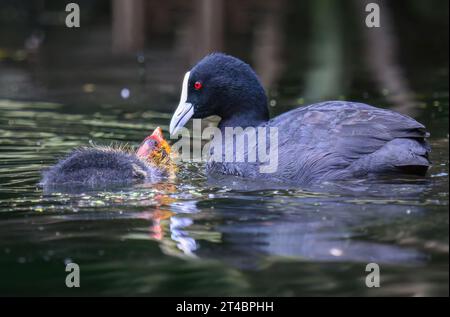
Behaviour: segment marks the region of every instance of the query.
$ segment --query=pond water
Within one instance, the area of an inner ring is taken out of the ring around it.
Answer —
[[[147,187],[122,188],[111,191],[94,191],[82,193],[44,193],[37,185],[42,170],[74,147],[87,144],[92,140],[102,145],[117,141],[137,144],[148,131],[160,124],[166,132],[170,114],[144,110],[128,111],[122,108],[100,105],[78,113],[61,104],[1,100],[0,105],[0,269],[2,273],[1,294],[25,294],[176,295],[425,295],[448,294],[448,138],[431,138],[434,165],[426,179],[401,179],[355,182],[318,187],[313,190],[285,188],[259,190],[238,182],[219,187],[208,182],[201,163],[182,163],[178,180]],[[82,288],[69,290],[65,285],[65,264],[73,261],[81,266]],[[370,289],[365,286],[365,265],[371,261],[380,265],[382,288]]]
[[[176,180],[145,186],[73,193],[44,192],[38,185],[42,171],[74,148],[91,143],[106,145],[116,142],[137,145],[154,127],[161,126],[166,134],[171,115],[178,101],[182,76],[198,56],[188,54],[203,43],[184,9],[170,11],[176,21],[169,33],[149,40],[150,50],[123,58],[111,55],[109,19],[105,24],[93,12],[91,25],[87,16],[79,30],[69,30],[55,25],[39,28],[50,14],[24,26],[25,17],[0,29],[0,295],[143,295],[242,296],[347,295],[370,296],[389,295],[424,296],[449,294],[449,237],[448,40],[448,10],[448,1],[440,2],[447,10],[422,5],[419,0],[408,6],[401,1],[393,3],[392,33],[370,36],[355,11],[350,2],[342,7],[331,1],[286,1],[285,15],[251,11],[248,24],[239,16],[226,26],[226,51],[251,62],[267,88],[272,115],[325,99],[353,100],[402,111],[423,122],[431,133],[433,167],[426,178],[400,178],[325,184],[312,188],[257,187],[252,181],[229,180],[219,185],[208,180],[202,163],[183,162]],[[81,288],[66,288],[65,265],[76,262],[81,269]],[[381,288],[366,288],[366,264],[376,262],[381,269]],[[33,46],[24,49],[24,39]],[[15,16],[5,13],[3,19]]]

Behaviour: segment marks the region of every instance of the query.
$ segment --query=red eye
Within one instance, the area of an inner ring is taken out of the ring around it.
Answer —
[[[200,81],[196,81],[198,82],[195,82],[194,87],[196,90],[200,90],[202,87],[202,83]]]

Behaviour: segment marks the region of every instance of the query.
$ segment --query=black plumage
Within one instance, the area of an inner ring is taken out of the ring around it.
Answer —
[[[278,154],[276,171],[269,173],[261,173],[262,162],[225,162],[225,156],[217,157],[212,156],[207,165],[207,173],[233,175],[270,181],[275,180],[299,184],[367,177],[373,175],[387,175],[402,174],[425,175],[430,165],[429,156],[430,148],[426,140],[428,134],[424,126],[410,117],[388,110],[375,107],[361,103],[341,101],[329,101],[295,109],[269,120],[267,106],[267,98],[258,78],[249,65],[234,57],[219,53],[206,56],[190,70],[186,105],[193,105],[193,118],[204,118],[216,114],[222,118],[218,126],[225,136],[225,128],[254,127],[278,128]],[[202,89],[197,91],[193,87],[193,83],[202,81]],[[225,137],[222,143],[224,153]],[[180,127],[173,125],[174,130]],[[266,142],[267,149],[270,142]]]
[[[72,152],[66,157],[62,159],[55,165],[43,172],[43,176],[41,182],[41,186],[53,186],[65,184],[89,186],[93,187],[108,184],[124,185],[142,182],[152,182],[156,181],[165,175],[163,170],[149,164],[145,160],[141,159],[133,152],[109,147],[85,147]]]

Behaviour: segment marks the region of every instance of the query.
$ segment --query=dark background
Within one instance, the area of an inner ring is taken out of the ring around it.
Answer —
[[[81,28],[71,30],[64,25],[66,1],[0,1],[0,295],[9,295],[292,296],[306,295],[351,296],[413,296],[448,295],[449,254],[448,171],[448,54],[448,0],[407,0],[375,1],[381,7],[381,28],[366,28],[364,1],[352,0],[267,1],[255,0],[76,1],[81,7]],[[243,59],[254,67],[268,93],[271,113],[275,115],[306,104],[327,99],[354,100],[406,113],[424,124],[431,133],[432,166],[426,178],[385,180],[350,183],[336,189],[236,190],[209,185],[201,163],[183,162],[175,181],[111,191],[47,195],[38,185],[42,171],[74,148],[91,144],[128,143],[135,146],[158,125],[167,133],[171,113],[178,103],[183,74],[201,57],[213,51],[223,51]],[[65,264],[73,261],[81,266],[81,289],[65,287]],[[368,262],[381,263],[381,288],[367,288],[365,267]]]
[[[376,100],[379,106],[392,108],[414,116],[423,116],[428,123],[441,112],[448,113],[448,105],[433,115],[434,110],[424,111],[426,105],[443,96],[448,98],[448,1],[438,0],[427,2],[418,0],[378,1],[381,11],[381,28],[366,28],[365,23],[364,1],[335,1],[331,0],[311,1],[242,1],[204,0],[132,1],[116,0],[78,1],[81,11],[81,27],[69,29],[64,25],[66,1],[37,0],[33,1],[15,1],[1,0],[0,11],[0,98],[55,101],[85,107],[92,103],[121,104],[125,107],[137,106],[168,112],[173,110],[177,101],[183,74],[201,57],[213,51],[223,51],[243,59],[251,64],[260,76],[270,98],[273,112],[278,113],[299,105],[326,99]],[[130,98],[123,100],[120,93],[123,88],[130,89]]]

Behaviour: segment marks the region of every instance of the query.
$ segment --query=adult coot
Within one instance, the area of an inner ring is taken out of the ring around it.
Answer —
[[[40,184],[45,187],[51,187],[63,185],[74,186],[89,186],[93,187],[117,184],[128,184],[150,182],[155,182],[165,177],[173,176],[175,167],[170,158],[170,147],[163,136],[161,128],[158,127],[153,133],[144,140],[136,152],[126,147],[99,146],[85,147],[75,150],[66,157],[62,159],[55,165],[43,172],[43,176]]]
[[[430,165],[428,157],[430,149],[426,139],[428,135],[423,125],[407,116],[361,103],[341,101],[328,101],[295,109],[269,120],[266,94],[257,76],[248,64],[234,57],[220,53],[215,53],[205,57],[186,74],[183,81],[180,103],[170,122],[170,134],[175,134],[191,118],[204,118],[214,115],[221,117],[218,127],[224,137],[222,144],[226,144],[226,128],[246,128],[250,127],[275,128],[278,132],[277,168],[271,172],[261,172],[261,159],[254,162],[226,162],[225,155],[212,157],[207,165],[207,173],[224,174],[302,184],[325,181],[367,177],[371,175],[391,174],[404,174],[425,175]],[[265,142],[264,146],[269,153],[269,142]]]

